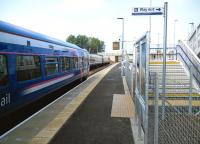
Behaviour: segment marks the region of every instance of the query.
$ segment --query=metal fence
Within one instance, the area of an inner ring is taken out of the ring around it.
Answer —
[[[138,137],[145,140],[144,141],[145,144],[200,144],[200,97],[198,81],[197,72],[198,68],[194,70],[197,65],[192,65],[193,58],[190,59],[191,55],[187,57],[188,59],[186,64],[182,58],[186,57],[181,50],[182,45],[178,45],[177,49],[171,48],[167,50],[167,61],[182,61],[179,65],[166,66],[166,73],[165,77],[166,81],[165,86],[165,93],[163,93],[162,72],[162,68],[160,69],[155,66],[149,66],[149,62],[155,62],[162,61],[162,49],[152,50],[156,52],[151,51],[148,46],[148,33],[136,42],[136,46],[135,61],[132,63],[127,62],[125,65],[125,74],[129,88],[133,95],[135,106],[136,112],[136,116],[138,120]],[[162,62],[158,66],[163,67]],[[195,60],[195,64],[199,61]],[[144,133],[144,137],[142,136],[142,132]],[[191,67],[187,67],[188,64]],[[150,51],[149,53],[148,48]]]
[[[174,97],[163,97],[161,92],[159,92],[159,74],[157,73],[150,73],[150,83],[152,93],[150,97],[149,98],[149,110],[148,114],[149,120],[149,130],[148,143],[151,144],[199,144],[200,142],[200,117],[194,113],[200,110],[199,109],[199,98],[193,99],[193,104],[191,105],[190,103],[189,91],[188,93],[188,97],[180,97],[182,96],[177,97],[173,96]],[[190,105],[191,107],[192,105],[192,112],[190,112]],[[165,103],[165,105],[162,105],[163,100]],[[198,104],[196,105],[195,103],[196,99]],[[165,113],[163,113],[163,109],[165,109]],[[189,90],[192,85],[187,89]]]

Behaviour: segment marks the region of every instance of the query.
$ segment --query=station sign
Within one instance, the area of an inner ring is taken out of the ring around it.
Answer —
[[[132,9],[132,15],[162,15],[164,13],[164,9],[161,7],[135,7],[133,8]]]
[[[113,50],[119,50],[119,42],[113,42]]]

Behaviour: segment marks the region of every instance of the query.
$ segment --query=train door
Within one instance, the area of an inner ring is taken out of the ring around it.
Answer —
[[[6,114],[5,113],[4,111],[8,110],[11,105],[11,97],[13,94],[10,82],[9,83],[9,78],[8,61],[8,55],[2,54],[0,52],[0,117],[4,115],[2,114]]]
[[[15,82],[16,94],[15,98],[16,98],[15,102],[18,107],[19,108],[30,102],[35,100],[42,96],[41,93],[42,85],[40,88],[40,85],[36,85],[43,81],[42,79],[41,62],[41,56],[37,55],[33,55],[27,54],[29,55],[21,54],[17,54],[15,59],[16,61],[15,62],[16,66],[15,67]],[[54,67],[53,68],[54,64],[48,72],[47,70],[47,74],[51,74],[51,72],[53,73],[56,66]],[[49,67],[45,65],[47,68]]]
[[[83,53],[82,59],[83,71],[84,79],[85,77],[86,79],[89,74],[89,55],[87,53]]]
[[[84,59],[85,65],[85,69],[88,77],[89,74],[90,66],[90,57],[88,53],[86,54],[85,55],[85,61]]]

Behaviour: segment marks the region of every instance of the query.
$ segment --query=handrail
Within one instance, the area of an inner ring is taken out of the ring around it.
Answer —
[[[150,50],[150,55],[152,55],[156,57],[152,57],[151,60],[162,60],[163,53],[161,52],[163,52],[163,48],[159,47],[158,48],[154,47],[151,47]],[[175,60],[177,56],[176,52],[176,48],[172,47],[169,47],[165,50],[167,50],[167,54],[166,52],[167,58],[169,60]],[[160,50],[160,53],[154,53],[157,52],[153,50]]]
[[[172,47],[166,49],[169,50],[174,50],[174,55],[176,55],[176,59],[180,60],[181,61],[186,65],[188,70],[192,69],[193,71],[193,76],[197,83],[200,88],[200,60],[190,47],[185,43],[181,41],[179,41],[179,43],[176,48],[172,48]],[[150,48],[150,50],[156,49],[159,50],[159,49],[161,50],[164,48]],[[163,54],[158,54],[161,55]]]
[[[192,72],[194,79],[195,77],[195,79],[199,87],[200,85],[200,61],[198,57],[196,55],[190,48],[188,45],[181,41],[179,41],[179,44],[177,46],[177,54],[178,54],[181,61],[187,66],[188,70],[192,69],[193,73]]]
[[[196,62],[197,60],[200,65],[200,60],[191,48],[184,42],[180,40],[179,39],[179,44],[183,47],[185,47],[191,52],[189,53],[193,53],[192,54],[196,60]]]

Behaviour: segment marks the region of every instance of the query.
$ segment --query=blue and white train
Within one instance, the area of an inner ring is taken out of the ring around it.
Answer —
[[[0,21],[0,117],[9,112],[19,108],[36,100],[53,91],[78,79],[87,78],[89,71],[89,52],[73,44],[55,39],[32,31],[4,22]]]

